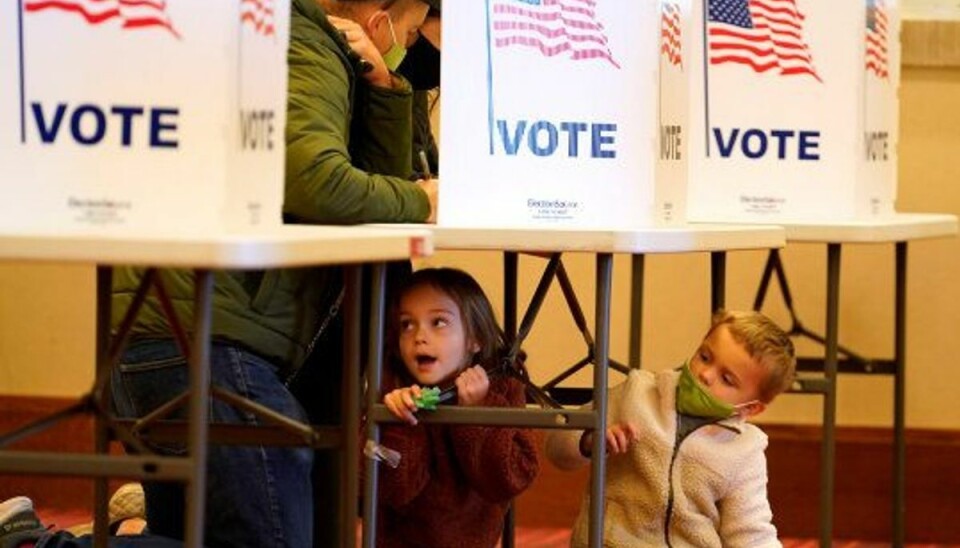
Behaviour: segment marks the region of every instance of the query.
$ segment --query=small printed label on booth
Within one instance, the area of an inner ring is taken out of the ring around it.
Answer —
[[[581,207],[581,203],[575,200],[549,199],[538,199],[528,198],[526,204],[531,218],[541,220],[560,220],[576,218],[580,212]]]
[[[666,202],[662,204],[661,217],[661,221],[666,222],[673,221],[675,216],[675,208],[673,202]]]
[[[755,214],[772,214],[780,212],[786,199],[770,196],[755,196],[741,195],[740,200],[744,213]]]
[[[77,223],[93,225],[122,224],[126,222],[127,214],[133,209],[132,202],[123,200],[82,198],[70,196],[67,202],[68,208],[75,213],[74,219]]]
[[[263,204],[259,202],[247,202],[247,210],[248,216],[246,220],[248,225],[253,226],[259,226],[262,220]]]

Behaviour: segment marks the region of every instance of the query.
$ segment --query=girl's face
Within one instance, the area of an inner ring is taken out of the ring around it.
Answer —
[[[458,306],[448,295],[431,286],[424,285],[410,289],[401,297],[399,309],[399,348],[401,357],[407,369],[420,385],[433,386],[452,379],[470,363],[472,355],[480,349],[476,341],[468,341]]]

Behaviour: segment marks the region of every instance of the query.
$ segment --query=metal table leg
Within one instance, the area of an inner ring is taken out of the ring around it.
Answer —
[[[371,285],[371,308],[368,347],[368,361],[366,367],[367,390],[366,409],[371,409],[378,403],[381,386],[383,358],[383,346],[386,291],[386,266],[378,263],[372,268]],[[379,463],[367,458],[365,470],[362,547],[367,548],[374,548],[377,525],[377,518],[376,514],[379,470]],[[368,417],[366,428],[367,439],[379,444],[379,423]]]
[[[356,547],[356,509],[358,490],[358,443],[360,396],[361,325],[362,311],[361,299],[362,267],[358,265],[351,265],[344,268],[345,295],[344,300],[344,361],[346,365],[343,375],[342,385],[344,393],[342,399],[342,440],[340,465],[341,471],[340,532],[339,536],[344,546]]]
[[[893,547],[903,547],[905,540],[905,509],[904,505],[905,495],[905,403],[906,297],[907,242],[897,242],[895,248],[895,316],[894,385],[894,420],[893,507]]]
[[[514,252],[504,252],[504,331],[509,341],[515,341],[517,334],[517,317],[518,265],[518,254]],[[515,511],[514,506],[511,502],[505,516],[503,529],[501,537],[501,548],[513,548],[515,544]]]
[[[711,314],[716,311],[725,307],[725,293],[726,281],[725,277],[726,269],[726,253],[723,251],[715,251],[711,253]]]
[[[820,544],[825,548],[832,545],[834,486],[836,389],[838,350],[839,293],[840,273],[841,244],[831,242],[828,246],[827,271],[827,290],[824,375],[826,382],[823,398],[823,437],[821,449]]]
[[[595,426],[593,440],[591,472],[590,476],[591,490],[589,533],[589,547],[600,548],[603,544],[603,513],[605,469],[606,460],[604,454],[607,411],[607,381],[609,362],[609,344],[612,272],[613,266],[613,258],[611,253],[598,253],[596,259],[596,315],[595,319],[596,345],[596,364],[594,370],[594,414]]]
[[[213,273],[208,270],[196,269],[195,274],[194,319],[194,341],[189,357],[189,381],[190,385],[188,440],[189,465],[192,469],[191,477],[186,486],[185,492],[186,521],[185,540],[187,546],[203,546],[207,448],[210,397],[209,393],[210,375],[209,362],[212,313]]]
[[[642,364],[643,299],[645,266],[645,256],[641,254],[633,254],[631,260],[630,331],[628,357],[628,364],[631,369],[640,369]]]
[[[97,297],[96,320],[96,387],[109,386],[104,380],[110,378],[112,366],[110,358],[110,331],[111,309],[112,266],[98,266],[96,270]],[[94,547],[105,548],[107,544],[109,531],[108,522],[108,477],[99,477],[94,480]],[[95,413],[94,418],[95,442],[95,454],[104,455],[109,454],[109,428],[107,418],[100,413]],[[109,408],[109,391],[103,388],[99,393],[101,403],[105,408]]]

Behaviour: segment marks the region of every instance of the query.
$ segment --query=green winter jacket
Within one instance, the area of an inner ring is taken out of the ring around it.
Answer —
[[[411,173],[411,89],[401,78],[398,89],[371,88],[356,74],[346,46],[315,0],[293,0],[291,8],[291,35],[288,53],[289,81],[286,135],[286,161],[284,218],[287,223],[348,224],[372,222],[423,222],[430,212],[426,194],[406,179]],[[301,364],[320,324],[339,294],[342,285],[338,268],[301,268],[260,271],[216,272],[213,301],[212,332],[215,339],[237,343],[277,364],[285,374]],[[166,270],[161,274],[184,328],[192,327],[193,273],[185,270]],[[143,269],[119,268],[114,272],[112,306],[113,324],[116,328],[132,299]],[[134,337],[169,337],[170,332],[158,301],[150,294],[133,330]]]

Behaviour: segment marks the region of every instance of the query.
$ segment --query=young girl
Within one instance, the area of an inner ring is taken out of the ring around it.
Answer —
[[[458,406],[522,407],[525,402],[523,383],[507,375],[487,374],[496,369],[505,351],[505,339],[483,290],[469,274],[452,268],[432,268],[416,271],[400,289],[391,310],[390,341],[398,341],[390,350],[390,366],[384,375],[384,403],[390,411],[408,424],[382,426],[381,444],[401,454],[398,468],[381,467],[379,486],[377,545],[383,547],[417,546],[489,548],[497,544],[508,503],[531,484],[540,469],[531,432],[519,428],[418,423],[416,399],[420,397],[422,387],[456,388]]]

